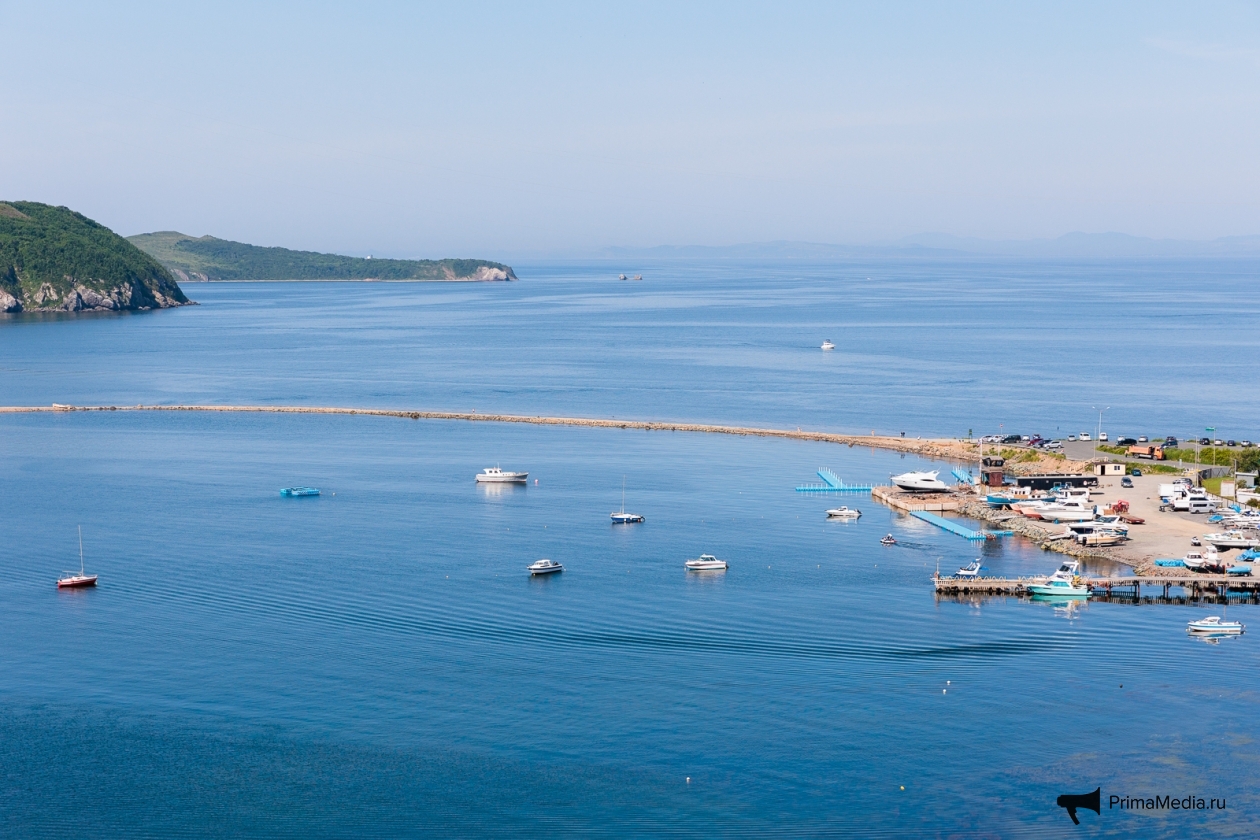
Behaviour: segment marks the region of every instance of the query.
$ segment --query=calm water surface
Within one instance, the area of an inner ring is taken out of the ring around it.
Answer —
[[[858,497],[859,522],[827,522],[821,511],[839,500],[792,492],[824,464],[855,483],[923,464],[894,454],[797,442],[636,431],[519,427],[347,417],[112,414],[0,415],[0,493],[6,513],[0,553],[0,834],[15,836],[458,836],[481,835],[1249,836],[1256,834],[1255,650],[1249,635],[1213,645],[1185,637],[1184,623],[1208,607],[934,600],[928,578],[983,554],[994,574],[1046,572],[1057,559],[1017,539],[982,548]],[[1049,393],[1039,415],[1017,398],[1019,387],[964,346],[985,334],[940,287],[972,281],[924,276],[900,280],[903,303],[834,288],[842,279],[680,269],[678,286],[617,286],[568,269],[510,286],[192,286],[201,307],[133,317],[11,320],[0,325],[2,402],[304,402],[678,418],[855,429],[882,421],[932,433],[1005,416],[1050,424]],[[1198,402],[1190,393],[1147,393],[1166,305],[1238,322],[1241,307],[1165,301],[1172,274],[1129,284],[1138,311],[1113,334],[1030,316],[996,324],[997,338],[1021,336],[1045,358],[1095,360],[1109,348],[1131,362],[1139,380],[1115,385],[1140,417],[1178,429]],[[1256,396],[1226,382],[1257,365],[1246,332],[1186,330],[1181,359],[1213,360],[1204,375],[1186,363],[1165,372],[1197,387],[1217,412],[1255,418]],[[1225,812],[1129,814],[1105,809],[1108,794],[1226,797]],[[1053,798],[1102,786],[1105,810],[1074,828]],[[76,562],[78,523],[97,590],[57,593],[51,581]],[[488,490],[471,476],[491,463],[529,470],[538,485]],[[1050,384],[1110,385],[1112,367],[1037,371]],[[991,291],[990,312],[1038,306],[1105,320],[1059,297],[1042,304]],[[706,550],[731,561],[727,574],[686,575],[681,561]],[[904,307],[901,324],[933,325],[934,345],[894,341],[892,316]],[[531,581],[523,566],[544,555],[565,563],[564,574]],[[625,475],[628,508],[648,517],[643,526],[612,527]],[[275,490],[297,482],[324,488],[319,499],[281,499]],[[1119,295],[1113,284],[1061,275],[1050,282]],[[49,807],[70,791],[93,803],[90,809]],[[1254,624],[1255,606],[1230,604],[1227,615]],[[841,346],[826,357],[811,347],[826,336]],[[505,317],[526,331],[504,339]],[[1032,357],[1010,362],[1033,376]],[[1241,279],[1214,273],[1222,289]]]

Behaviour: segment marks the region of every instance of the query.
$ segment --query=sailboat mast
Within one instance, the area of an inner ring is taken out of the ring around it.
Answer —
[[[80,550],[81,568],[81,576],[84,572],[84,564],[82,543],[81,524],[78,528],[79,546]]]

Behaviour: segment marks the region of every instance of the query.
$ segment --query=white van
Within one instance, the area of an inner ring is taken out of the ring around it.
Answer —
[[[1188,512],[1192,514],[1211,513],[1216,510],[1216,505],[1210,500],[1206,498],[1197,496],[1187,498]]]

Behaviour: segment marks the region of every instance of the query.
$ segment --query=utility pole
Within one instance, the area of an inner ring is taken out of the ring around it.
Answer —
[[[1110,409],[1110,407],[1099,409],[1096,405],[1092,408],[1099,411],[1099,419],[1095,437],[1094,448],[1094,460],[1097,460],[1098,456],[1098,444],[1101,433],[1102,416],[1104,411]]]

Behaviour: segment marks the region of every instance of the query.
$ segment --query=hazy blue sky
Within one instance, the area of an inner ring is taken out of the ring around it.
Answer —
[[[398,256],[505,255],[617,245],[719,244],[780,239],[867,243],[927,231],[1000,238],[1049,237],[1075,230],[1191,238],[1260,233],[1260,7],[1255,3],[721,4],[231,3],[29,3],[0,0],[3,76],[0,86],[0,196],[69,205],[126,234],[165,228],[290,247]]]

